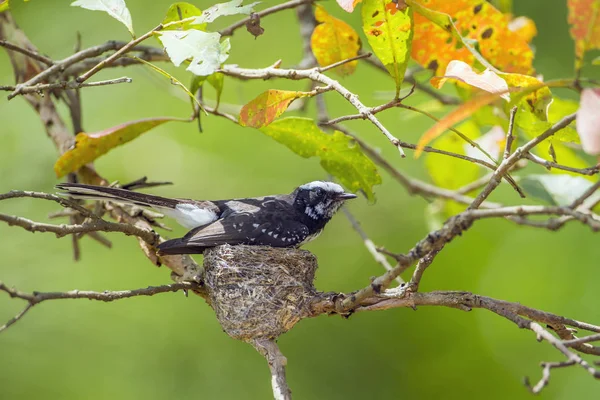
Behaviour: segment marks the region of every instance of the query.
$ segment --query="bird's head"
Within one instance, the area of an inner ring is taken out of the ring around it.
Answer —
[[[314,181],[300,186],[293,192],[294,200],[294,204],[298,211],[305,214],[308,218],[316,222],[327,222],[341,206],[346,200],[358,197],[351,193],[346,193],[342,187],[335,183],[323,181]]]

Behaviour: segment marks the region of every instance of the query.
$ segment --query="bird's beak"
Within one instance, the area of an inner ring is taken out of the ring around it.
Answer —
[[[341,193],[336,196],[336,198],[342,200],[346,200],[353,199],[357,197],[357,195],[350,193]]]

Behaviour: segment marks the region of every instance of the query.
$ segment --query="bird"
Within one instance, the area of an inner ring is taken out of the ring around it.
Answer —
[[[173,218],[181,225],[190,230],[185,236],[165,241],[157,246],[159,255],[188,254],[201,254],[208,248],[224,245],[254,245],[297,248],[316,238],[344,202],[358,196],[347,192],[338,184],[326,181],[314,181],[299,186],[290,193],[260,197],[222,200],[200,200],[169,198],[147,194],[121,188],[73,183],[64,183],[56,185],[56,189],[63,190],[61,194],[80,199],[99,200],[150,207],[167,216]]]

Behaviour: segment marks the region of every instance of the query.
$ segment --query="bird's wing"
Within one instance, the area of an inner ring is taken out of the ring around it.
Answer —
[[[231,215],[205,226],[194,229],[182,238],[167,241],[158,246],[161,254],[187,254],[202,253],[205,248],[228,244],[232,245],[241,244],[263,245],[275,247],[293,247],[301,243],[309,234],[308,228],[303,224],[299,222],[288,220],[280,222],[268,221],[257,223],[253,215],[248,213],[240,213]]]

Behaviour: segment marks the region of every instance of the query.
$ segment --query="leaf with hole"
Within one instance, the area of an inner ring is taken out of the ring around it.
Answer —
[[[393,0],[365,0],[361,9],[363,29],[369,43],[375,54],[386,68],[395,81],[396,87],[396,97],[398,97],[401,85],[403,81],[407,65],[410,58],[411,44],[413,37],[413,15],[411,7],[407,7],[404,3]]]
[[[169,57],[175,66],[179,66],[183,62],[190,59],[191,61],[186,69],[196,75],[202,76],[206,76],[210,75],[220,68],[221,64],[229,57],[230,43],[228,38],[220,42],[221,36],[218,32],[205,32],[194,29],[180,31],[167,31],[159,33],[159,39],[162,43]]]
[[[184,20],[194,16],[198,17],[202,15],[202,11],[192,4],[184,2],[177,2],[170,6],[162,22],[163,26],[172,22]],[[206,28],[207,24],[196,24],[192,21],[164,28],[164,30],[186,30],[192,28],[204,31]]]
[[[242,5],[243,0],[233,0],[226,3],[220,3],[210,7],[203,12],[193,23],[198,24],[210,23],[222,16],[225,16],[241,14],[249,15],[254,11],[254,7],[261,2],[255,2],[248,5]]]

